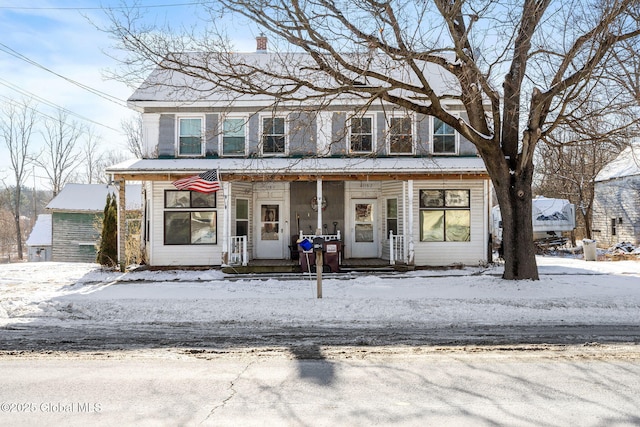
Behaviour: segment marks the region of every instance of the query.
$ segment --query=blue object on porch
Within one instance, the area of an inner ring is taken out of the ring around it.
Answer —
[[[312,242],[305,238],[300,242],[299,243],[300,247],[305,251],[307,251],[311,250],[313,246]]]

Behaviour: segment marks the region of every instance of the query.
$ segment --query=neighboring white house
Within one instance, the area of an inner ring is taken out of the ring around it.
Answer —
[[[609,164],[597,175],[595,184],[594,195],[593,222],[592,229],[594,238],[599,244],[608,246],[622,242],[628,242],[636,245],[640,245],[640,144],[636,143],[630,147],[626,148],[614,161]]]
[[[329,106],[310,102],[279,103],[277,109],[271,108],[273,98],[214,92],[202,95],[203,84],[177,72],[155,70],[128,100],[129,106],[142,113],[144,141],[148,158],[129,161],[107,168],[116,182],[143,181],[146,259],[151,266],[214,266],[248,261],[237,254],[246,245],[247,259],[289,259],[297,255],[296,240],[321,235],[341,242],[340,256],[346,263],[350,259],[374,258],[420,266],[487,263],[488,259],[490,182],[483,162],[473,145],[440,120],[380,103],[365,106],[361,100],[344,94],[334,98]],[[218,171],[222,189],[209,196],[174,188],[172,181],[211,170]],[[451,90],[450,76],[444,69],[428,63],[430,81],[440,94]],[[258,67],[270,63],[273,53],[239,54],[245,61]],[[446,107],[462,119],[467,117],[461,103],[452,96]],[[388,68],[385,72],[407,72]]]
[[[28,250],[28,261],[32,262],[45,261],[51,261],[52,241],[52,214],[39,214],[32,230],[26,242]]]

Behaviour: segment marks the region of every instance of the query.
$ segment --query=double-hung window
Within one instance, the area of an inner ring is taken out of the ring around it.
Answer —
[[[217,221],[216,200],[216,193],[206,194],[192,191],[168,190],[165,193],[164,216],[164,245],[184,245],[217,244]]]
[[[398,198],[390,198],[386,200],[386,207],[387,229],[387,236],[390,230],[394,235],[398,235]]]
[[[457,154],[457,139],[455,130],[449,125],[437,118],[433,118],[432,150],[433,154]]]
[[[245,155],[246,145],[245,143],[246,139],[246,125],[247,121],[246,118],[236,118],[228,117],[223,119],[222,140],[222,154],[226,156],[240,156]]]
[[[427,242],[465,242],[470,241],[470,190],[420,190],[420,241]]]
[[[411,117],[406,116],[404,117],[391,117],[389,121],[389,150],[390,154],[411,154],[413,151],[412,124]]]
[[[199,156],[203,154],[203,118],[199,117],[180,117],[178,120],[178,155],[183,156]]]
[[[285,154],[286,135],[285,122],[285,117],[262,117],[262,150],[263,154]]]
[[[374,147],[373,126],[373,117],[367,116],[355,117],[351,118],[349,127],[350,133],[350,151],[357,153],[362,152],[371,153]]]

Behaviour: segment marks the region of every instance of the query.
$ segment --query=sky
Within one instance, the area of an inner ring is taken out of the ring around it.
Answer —
[[[107,33],[95,27],[104,28],[108,22],[103,7],[119,7],[123,4],[140,6],[146,20],[162,24],[170,17],[173,24],[180,22],[202,25],[197,19],[197,7],[194,0],[142,0],[136,1],[104,0],[34,0],[27,2],[23,0],[1,0],[0,5],[0,26],[2,33],[0,40],[0,106],[12,100],[34,99],[41,118],[54,115],[59,107],[68,110],[70,119],[92,127],[101,138],[101,143],[105,150],[113,149],[126,150],[125,137],[121,129],[121,121],[132,116],[134,112],[126,107],[126,100],[135,89],[108,77],[109,70],[118,70],[119,62],[111,56],[122,59],[123,53],[114,49],[114,42]],[[254,36],[241,28],[230,28],[231,38],[237,33],[237,50],[248,50],[254,47]],[[0,178],[12,184],[12,172],[9,168],[8,154],[4,141],[0,141]],[[30,187],[35,184],[38,189],[48,189],[43,171],[36,169],[30,170],[25,184]],[[42,137],[37,133],[34,137],[34,152],[41,151]]]

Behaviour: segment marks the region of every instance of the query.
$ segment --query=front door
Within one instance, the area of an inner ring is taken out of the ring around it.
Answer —
[[[374,258],[378,256],[378,249],[377,226],[376,220],[377,214],[377,200],[373,199],[364,199],[360,200],[351,200],[351,212],[353,219],[353,226],[350,240],[351,248],[351,258]]]
[[[259,220],[255,222],[257,229],[255,235],[257,236],[256,253],[256,258],[267,259],[279,259],[283,258],[283,240],[282,205],[278,202],[269,202],[261,201],[258,205],[256,215]]]

